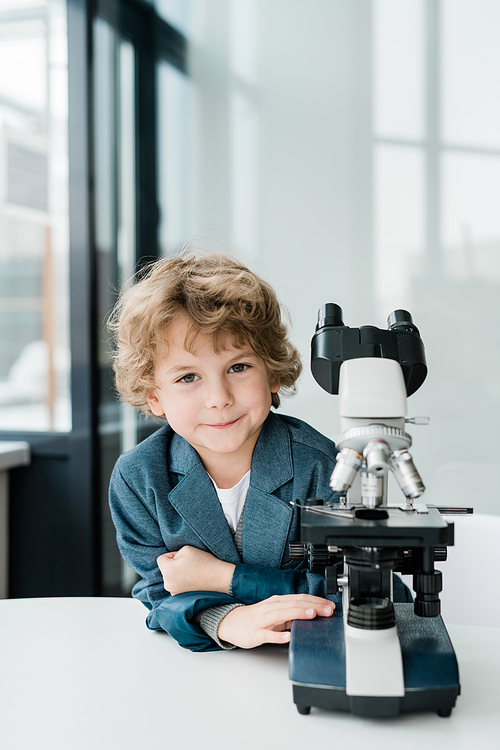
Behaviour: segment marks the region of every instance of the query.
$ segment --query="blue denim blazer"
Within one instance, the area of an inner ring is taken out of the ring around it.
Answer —
[[[264,423],[253,453],[249,488],[243,515],[242,540],[242,558],[238,553],[214,487],[196,451],[167,425],[118,459],[110,482],[110,507],[117,534],[118,545],[125,562],[142,577],[131,592],[150,609],[146,622],[150,629],[165,629],[182,645],[193,650],[214,650],[219,647],[192,619],[200,610],[236,601],[251,604],[276,594],[307,593],[324,596],[324,577],[309,572],[304,563],[288,560],[288,542],[299,539],[300,523],[298,508],[289,503],[315,496],[332,499],[329,479],[335,463],[336,449],[334,443],[300,420],[271,412]],[[211,552],[220,559],[236,564],[232,583],[233,595],[210,592],[189,592],[172,596],[164,590],[163,580],[155,560],[163,553],[180,549],[186,544]]]

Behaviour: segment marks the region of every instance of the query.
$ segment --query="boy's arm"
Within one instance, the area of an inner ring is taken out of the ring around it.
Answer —
[[[179,551],[166,553],[158,557],[157,562],[163,577],[165,589],[174,595],[202,589],[233,595],[232,584],[235,565],[221,560],[209,553],[191,546],[184,546]],[[300,584],[300,576],[294,575],[295,571],[290,571],[278,580],[272,568],[255,568],[252,573],[249,566],[241,565],[242,575],[236,576],[235,579],[246,604],[252,604],[276,594],[291,594],[300,593],[295,590]],[[208,609],[195,615],[194,620],[222,649],[232,649],[234,645],[221,639],[218,634],[219,625],[233,609],[243,605],[234,603]],[[229,621],[237,626],[243,616],[241,612],[237,617],[224,622],[225,630]],[[246,616],[241,621],[249,624],[254,621]],[[235,638],[241,638],[241,626]],[[245,585],[244,578],[251,582],[250,586]]]
[[[249,610],[244,617],[234,615],[235,605],[244,603],[231,595],[214,591],[190,591],[173,596],[165,590],[163,578],[157,564],[157,558],[166,552],[163,540],[154,515],[126,482],[119,469],[115,467],[110,484],[110,504],[112,516],[117,530],[117,540],[124,561],[142,577],[132,593],[150,610],[146,622],[150,629],[165,630],[184,647],[194,651],[218,650],[221,646],[210,637],[197,622],[200,613],[231,605],[231,612],[219,622],[225,622],[226,632],[221,636],[219,624],[219,638],[226,639],[235,646],[240,644],[242,630],[255,645],[268,642],[286,642],[287,635],[277,634],[289,624],[289,619],[311,618],[306,609],[312,609],[315,616],[322,613],[320,608],[329,603],[312,596],[310,602],[300,601],[300,597],[285,597],[285,608],[275,597],[272,603],[262,602],[254,607],[237,607],[237,611]],[[229,632],[226,627],[228,623],[231,627]]]
[[[198,651],[219,649],[220,647],[197,623],[197,615],[206,610],[217,607],[237,604],[236,600],[227,594],[208,590],[204,591],[193,591],[173,597],[164,587],[164,581],[156,559],[167,552],[161,533],[154,515],[143,501],[132,489],[124,478],[118,466],[114,468],[110,483],[109,499],[112,517],[117,531],[117,542],[124,561],[142,578],[134,587],[133,595],[147,607],[149,612],[146,622],[148,628],[155,630],[162,629],[171,634],[182,646]]]
[[[184,593],[201,589],[222,593],[228,593],[244,604],[253,604],[275,595],[308,594],[319,596],[325,596],[324,577],[311,572],[303,566],[283,570],[275,568],[241,563],[235,565],[218,559],[210,553],[190,546],[186,546],[175,552],[166,553],[158,557],[157,562],[163,577],[165,589],[173,594]]]
[[[229,593],[235,565],[221,560],[210,553],[192,546],[183,546],[180,550],[162,554],[156,559],[163,578],[165,589],[174,595],[180,593],[202,589],[224,593]]]
[[[245,564],[236,564],[231,583],[231,592],[234,597],[246,604],[253,604],[275,595],[281,596],[294,594],[298,595],[305,594],[321,597],[325,597],[325,581],[324,576],[312,573],[302,564],[294,568],[283,569]]]

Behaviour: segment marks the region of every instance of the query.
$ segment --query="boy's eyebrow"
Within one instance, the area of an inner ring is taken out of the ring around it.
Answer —
[[[256,353],[251,349],[244,350],[238,351],[232,356],[231,356],[230,360],[237,360],[243,358],[257,357]],[[196,365],[191,364],[187,365],[177,365],[172,367],[167,370],[167,374],[174,374],[183,371],[191,371],[196,368]]]
[[[235,352],[234,358],[249,357],[257,357],[257,354],[251,349],[242,349]]]
[[[185,371],[190,371],[194,369],[196,369],[191,365],[179,365],[168,369],[166,374],[174,374],[178,372]]]

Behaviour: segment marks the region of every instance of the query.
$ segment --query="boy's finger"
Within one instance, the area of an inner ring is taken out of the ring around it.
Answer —
[[[291,595],[283,599],[281,598],[274,599],[274,597],[266,601],[268,606],[265,611],[272,613],[278,611],[284,612],[293,609],[303,609],[305,610],[314,609],[317,614],[329,616],[335,608],[335,604],[328,600],[315,597],[308,599],[303,599],[299,597]]]
[[[280,644],[289,642],[292,634],[288,631],[284,631],[280,632],[269,630],[261,631],[261,635],[262,639],[261,643],[273,643]]]
[[[333,606],[330,604],[329,606],[313,607],[293,607],[281,609],[269,612],[263,617],[263,626],[266,628],[271,628],[296,619],[313,619],[316,615],[325,616],[331,616],[333,613]]]
[[[325,598],[307,594],[287,594],[285,595],[276,595],[271,597],[266,601],[271,602],[281,602],[285,604],[293,601],[297,603],[307,603],[315,605],[332,605],[331,601]]]

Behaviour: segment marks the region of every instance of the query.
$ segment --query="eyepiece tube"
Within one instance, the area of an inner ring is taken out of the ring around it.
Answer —
[[[401,309],[393,311],[388,317],[387,321],[388,329],[391,330],[414,333],[419,336],[419,331],[417,327],[413,322],[412,316],[408,311]]]
[[[342,308],[338,305],[334,303],[326,303],[318,310],[318,318],[316,327],[316,331],[326,326],[344,326]]]

